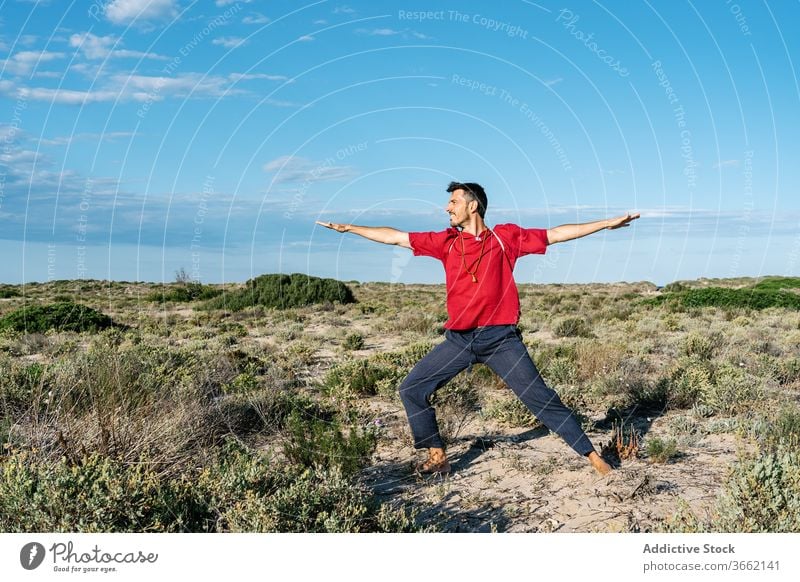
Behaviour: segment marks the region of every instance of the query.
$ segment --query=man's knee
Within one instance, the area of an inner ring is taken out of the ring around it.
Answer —
[[[433,391],[428,382],[422,381],[409,381],[407,378],[401,385],[399,389],[399,393],[401,400],[404,404],[412,404],[421,408],[429,405],[428,400]]]

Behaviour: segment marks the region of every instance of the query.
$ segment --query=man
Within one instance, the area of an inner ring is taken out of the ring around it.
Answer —
[[[545,384],[530,357],[517,328],[520,312],[518,293],[512,272],[517,258],[529,254],[545,254],[548,245],[575,239],[606,229],[626,227],[640,214],[628,214],[615,218],[580,224],[566,224],[550,229],[525,229],[513,224],[498,225],[491,229],[484,222],[488,201],[484,190],[479,184],[451,182],[446,190],[451,194],[446,210],[450,217],[450,228],[440,232],[404,232],[388,227],[371,227],[316,221],[321,225],[339,232],[351,232],[373,241],[406,247],[412,250],[415,256],[431,256],[443,262],[446,274],[448,320],[445,324],[445,339],[416,364],[399,389],[413,435],[415,448],[428,448],[428,459],[417,467],[423,473],[448,474],[451,470],[429,398],[435,391],[473,363],[483,363],[497,373],[542,423],[556,433],[602,475],[606,474],[612,469],[596,452],[570,410],[564,406],[557,394]]]

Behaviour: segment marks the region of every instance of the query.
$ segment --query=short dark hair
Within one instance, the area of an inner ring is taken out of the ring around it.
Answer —
[[[471,183],[451,182],[447,188],[447,192],[451,193],[459,189],[464,190],[466,198],[470,201],[475,200],[478,204],[478,214],[484,219],[488,204],[487,196],[482,186],[476,183]]]

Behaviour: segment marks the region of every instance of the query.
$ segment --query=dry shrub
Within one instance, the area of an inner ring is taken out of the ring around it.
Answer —
[[[622,351],[616,346],[595,341],[589,342],[582,342],[576,345],[576,355],[577,377],[578,381],[587,381],[606,374],[611,373],[617,368],[623,356]]]
[[[623,460],[634,459],[639,456],[641,438],[639,433],[633,425],[626,425],[623,423],[615,423],[612,429],[609,442],[601,446],[601,456],[622,461]]]
[[[396,319],[389,324],[392,330],[399,331],[410,331],[422,334],[433,334],[437,333],[442,323],[434,316],[424,312],[414,311],[411,312],[405,311],[399,314]]]
[[[456,441],[467,424],[475,417],[480,406],[480,396],[470,378],[462,373],[445,386],[434,393],[430,400],[436,408],[440,435],[446,446],[450,445]]]

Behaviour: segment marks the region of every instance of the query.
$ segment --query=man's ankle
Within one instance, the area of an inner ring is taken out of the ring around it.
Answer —
[[[588,460],[592,466],[596,471],[602,475],[608,474],[612,469],[610,465],[594,450],[586,455]]]

